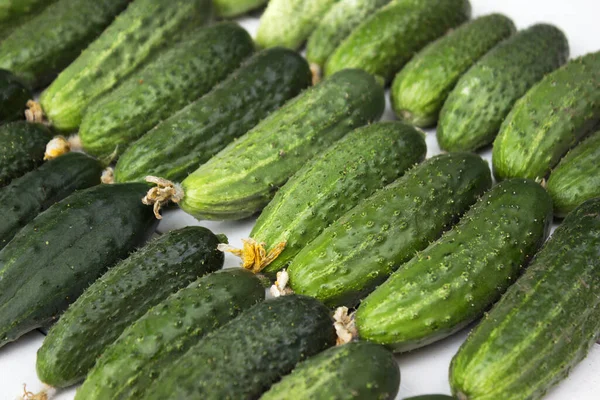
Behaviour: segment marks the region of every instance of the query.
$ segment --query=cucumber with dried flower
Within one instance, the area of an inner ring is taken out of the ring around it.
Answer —
[[[267,4],[268,0],[213,0],[214,5],[216,13],[219,17],[226,18],[234,18],[261,7]]]
[[[2,123],[24,119],[28,101],[33,98],[31,91],[13,74],[9,71],[0,69],[0,123]]]

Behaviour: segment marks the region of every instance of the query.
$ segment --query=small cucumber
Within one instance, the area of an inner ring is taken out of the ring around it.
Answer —
[[[46,7],[57,0],[0,0],[0,41],[7,36],[17,27],[32,18]]]
[[[547,189],[553,199],[555,216],[563,217],[587,200],[600,196],[600,155],[600,130],[578,145],[565,156],[551,173],[547,183]]]
[[[0,252],[0,347],[36,328],[49,325],[94,281],[108,268],[124,257],[137,246],[145,241],[155,224],[151,211],[139,201],[147,189],[146,184],[99,185],[73,194],[44,211],[18,233]]]
[[[450,371],[450,383],[454,394],[461,400],[540,400],[551,387],[565,378],[575,365],[581,361],[599,337],[600,327],[600,207],[600,197],[584,203],[572,212],[556,230],[525,272],[486,316],[470,335],[452,360]]]
[[[47,143],[51,140],[53,136],[50,130],[43,125],[30,123],[23,121],[10,123],[0,126],[0,187],[9,184],[13,179],[21,176],[42,164]]]
[[[19,230],[33,220],[40,213],[77,190],[85,189],[100,183],[100,178],[104,167],[102,163],[82,153],[69,153],[47,162],[36,169],[14,180],[7,186],[0,190],[0,203],[2,207],[0,214],[1,223],[0,228],[0,249],[4,247],[15,235]]]
[[[214,6],[216,9],[216,13],[219,17],[226,18],[234,18],[238,16],[242,15],[248,12],[261,7],[267,4],[268,0],[213,0]]]
[[[311,83],[311,74],[306,62],[298,53],[282,48],[274,48],[260,52],[253,56],[225,80],[215,87],[212,91],[157,126],[131,145],[119,159],[115,169],[115,179],[119,182],[141,180],[148,175],[160,176],[166,179],[180,181],[238,137],[246,133],[269,114],[297,95]]]
[[[286,376],[260,397],[260,400],[285,400],[293,398],[298,400],[321,399],[350,400],[394,400],[400,385],[400,371],[392,353],[388,351],[383,347],[369,342],[352,342],[347,344],[331,348],[299,364],[290,375]]]
[[[316,300],[304,296],[291,295],[265,301],[256,305],[219,329],[208,334],[179,358],[171,363],[163,365],[162,373],[150,383],[145,392],[135,398],[143,398],[147,400],[160,400],[194,398],[200,398],[204,400],[247,399],[256,398],[284,375],[290,372],[298,362],[310,357],[335,344],[335,332],[329,310]]]
[[[415,252],[424,249],[432,241],[436,239],[448,228],[491,186],[491,175],[488,165],[478,155],[466,153],[457,153],[437,156],[430,159],[408,171],[405,175],[361,202],[326,229],[298,253],[289,266],[288,270],[292,289],[297,293],[315,297],[331,307],[343,305],[352,306],[382,283],[395,270],[414,256]]]
[[[529,260],[546,239],[552,220],[552,201],[548,194],[539,184],[529,180],[513,179],[501,183],[490,190],[468,211],[457,225],[399,269],[389,279],[363,300],[356,314],[356,326],[362,339],[385,345],[396,351],[409,351],[437,341],[461,329],[481,316],[517,278]]]
[[[392,106],[397,116],[420,127],[428,127],[436,124],[441,109],[448,96],[462,75],[492,48],[515,32],[515,25],[509,18],[500,14],[491,14],[467,23],[427,46],[410,61],[396,76],[392,84],[391,93]]]
[[[471,7],[468,0],[396,0],[379,10],[355,29],[337,48],[326,63],[325,70],[326,76],[346,68],[361,68],[387,82],[420,50],[427,44],[468,20],[471,14]]]
[[[518,33],[505,41],[492,50],[464,74],[448,97],[441,111],[437,135],[441,148],[450,151],[473,151],[493,142],[501,126],[504,119],[518,99],[547,74],[564,64],[568,60],[569,49],[566,37],[559,29],[551,25],[539,24]]]
[[[33,98],[31,91],[13,74],[9,71],[0,69],[0,123],[24,119],[26,106],[27,102]]]
[[[600,122],[600,52],[595,52],[571,61],[560,69],[548,75],[515,104],[513,109],[504,122],[493,147],[493,163],[495,176],[500,180],[512,177],[535,178],[544,178],[558,162],[562,156],[582,138],[594,131]]]
[[[240,65],[243,60],[253,52],[254,45],[250,36],[244,29],[235,23],[228,22],[201,29],[187,35],[185,39],[161,53],[143,68],[130,76],[111,92],[102,97],[89,107],[84,114],[79,133],[84,149],[91,154],[101,157],[109,156],[117,149],[121,154],[130,143],[134,141],[160,122],[211,90],[216,85]]]

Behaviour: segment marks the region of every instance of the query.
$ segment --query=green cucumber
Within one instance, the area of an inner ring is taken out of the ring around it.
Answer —
[[[322,68],[329,57],[347,36],[351,33],[354,28],[377,10],[390,2],[392,0],[340,0],[338,3],[334,4],[328,12],[323,16],[314,32],[309,37],[306,48],[306,57],[310,63]]]
[[[582,203],[588,200],[596,197],[600,197],[600,162],[600,130],[578,145],[565,156],[551,173],[547,183],[547,189],[553,199],[555,216],[564,217]]]
[[[21,176],[42,164],[47,143],[51,140],[53,136],[50,130],[43,125],[30,123],[23,121],[10,123],[0,126],[0,187],[9,184],[13,179]]]
[[[40,101],[46,116],[55,128],[62,131],[73,131],[80,125],[84,111],[100,96],[119,84],[126,77],[157,54],[162,48],[175,44],[183,37],[187,36],[193,27],[201,26],[209,21],[212,15],[211,0],[178,0],[166,2],[159,0],[134,0],[129,6],[72,64],[67,67],[41,96]]]
[[[162,365],[168,365],[176,360],[205,335],[225,324],[242,312],[264,299],[264,288],[251,272],[239,269],[227,269],[210,274],[195,281],[186,288],[182,289],[151,309],[123,332],[119,338],[105,350],[76,394],[76,400],[118,400],[140,398],[141,393],[163,369]]]
[[[28,101],[33,98],[31,91],[13,74],[9,71],[0,69],[0,123],[24,119],[26,106]]]
[[[420,127],[428,127],[436,124],[442,106],[450,93],[463,74],[484,55],[501,41],[512,35],[516,29],[514,23],[504,15],[498,14],[491,14],[467,23],[427,46],[410,61],[396,76],[392,84],[391,93],[392,106],[397,116]]]
[[[286,376],[260,397],[261,400],[313,399],[360,400],[394,400],[400,385],[400,371],[392,353],[388,351],[383,347],[369,342],[352,342],[347,344],[331,348],[299,364],[290,375]]]
[[[40,213],[77,190],[81,190],[99,184],[101,175],[104,168],[102,163],[82,153],[69,153],[47,162],[36,169],[14,180],[7,186],[0,190],[0,203],[2,204],[0,232],[0,250],[16,235],[19,230],[33,220]]]
[[[485,56],[464,74],[448,97],[441,111],[437,137],[441,148],[450,151],[473,151],[493,142],[505,118],[517,100],[546,75],[566,62],[568,58],[569,49],[566,37],[559,29],[551,25],[539,24],[520,32],[503,42]]]
[[[232,143],[186,178],[181,185],[186,197],[179,203],[183,210],[197,218],[214,219],[238,219],[249,216],[261,210],[271,199],[279,187],[311,158],[355,128],[376,120],[382,115],[385,104],[383,88],[369,74],[359,70],[345,70],[307,90],[270,115],[249,132]]]
[[[445,34],[449,30],[455,28],[469,19],[471,12],[471,7],[468,0],[396,0],[382,8],[361,24],[340,44],[327,61],[325,68],[325,76],[329,75],[346,68],[361,68],[387,82],[391,80],[396,72],[400,70],[413,56],[417,52],[430,42]]]
[[[477,155],[466,153],[453,153],[434,157],[408,171],[405,175],[361,202],[326,229],[299,252],[288,267],[291,287],[297,293],[315,297],[331,307],[343,305],[352,306],[382,283],[395,270],[414,256],[415,252],[424,249],[432,241],[436,239],[448,228],[491,186],[491,174],[487,163]]]
[[[284,375],[290,372],[297,363],[335,344],[335,332],[329,310],[316,300],[303,296],[289,295],[265,301],[256,305],[219,329],[208,334],[179,358],[170,363],[163,364],[162,373],[149,384],[146,390],[135,397],[151,400],[198,398],[205,400],[242,399],[255,399]]]
[[[57,0],[0,0],[0,41],[7,36],[17,27],[41,12],[44,8],[56,1]]]
[[[282,242],[287,242],[283,251],[262,272],[272,276],[294,258],[299,251],[342,215],[371,194],[404,174],[406,170],[424,159],[427,150],[423,134],[411,126],[400,122],[382,122],[356,129],[334,144],[303,167],[278,191],[274,198],[260,215],[250,235],[257,243],[266,243],[268,252],[276,245]]]
[[[296,50],[300,48],[303,43],[310,35],[317,26],[322,15],[326,13],[338,0],[270,0],[266,9],[261,17],[255,41],[260,48],[268,48],[277,46],[281,46]]]
[[[124,257],[147,238],[155,224],[151,210],[141,204],[140,199],[148,186],[144,184],[99,185],[73,194],[44,211],[18,233],[0,252],[0,347],[5,344],[36,328],[49,325],[94,281],[108,268]]]
[[[298,54],[290,50],[281,48],[272,48],[258,53],[245,62],[241,67],[207,94],[157,126],[131,145],[119,159],[115,169],[115,179],[119,182],[141,180],[148,175],[160,176],[166,179],[180,181],[238,137],[244,134],[269,114],[297,95],[311,83],[311,74],[306,61]]]
[[[62,70],[70,64],[114,19],[129,4],[130,0],[59,0],[44,9],[33,18],[18,27],[7,37],[0,41],[0,67],[11,71],[31,87],[38,88],[45,86]]]
[[[600,52],[595,52],[571,61],[560,69],[548,75],[517,102],[503,124],[499,135],[494,142],[493,155],[494,175],[500,180],[512,177],[537,178],[544,178],[558,162],[562,156],[582,138],[594,131],[600,123]]]
[[[225,18],[233,18],[244,14],[248,12],[261,7],[267,4],[268,0],[213,0],[214,6],[216,10],[216,14],[220,17]]]
[[[600,258],[598,254],[600,247],[600,197],[584,203],[572,212],[556,230],[525,272],[486,316],[470,335],[453,359],[450,370],[450,381],[453,393],[461,400],[535,400],[544,397],[548,389],[565,378],[575,365],[581,361],[600,336]]]
[[[121,154],[127,146],[160,122],[211,90],[216,85],[240,65],[243,60],[253,52],[254,45],[248,33],[238,25],[231,22],[200,29],[187,35],[185,39],[161,53],[143,68],[130,76],[111,92],[102,97],[89,107],[84,114],[79,133],[84,149],[91,154],[104,157],[111,154],[117,149]]]
[[[530,259],[546,239],[552,220],[552,200],[545,190],[533,181],[514,179],[505,181],[494,187],[476,204],[468,211],[457,225],[399,269],[389,279],[363,300],[356,314],[356,326],[362,339],[385,345],[396,351],[409,351],[437,341],[461,329],[481,316],[504,292],[516,279]]]

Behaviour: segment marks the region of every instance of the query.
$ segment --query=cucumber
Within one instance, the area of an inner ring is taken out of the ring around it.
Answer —
[[[547,183],[547,189],[553,199],[555,216],[564,217],[582,203],[588,200],[596,197],[600,197],[600,165],[597,160],[600,160],[600,130],[578,145],[565,156],[551,173]]]
[[[539,184],[529,180],[512,179],[495,186],[468,211],[457,225],[399,269],[384,283],[363,300],[356,314],[356,326],[362,339],[385,345],[396,351],[409,351],[437,341],[461,329],[481,316],[517,278],[524,267],[546,239],[552,220],[552,199]]]
[[[361,24],[340,44],[327,61],[325,68],[325,76],[329,75],[346,68],[361,68],[386,82],[390,81],[396,72],[400,70],[413,56],[417,52],[427,44],[468,20],[471,13],[471,7],[468,0],[396,0],[382,8]]]
[[[213,0],[214,6],[216,9],[216,13],[219,17],[226,18],[233,18],[244,14],[248,12],[261,7],[267,4],[268,0]]]
[[[30,123],[23,121],[19,121],[10,123],[0,126],[0,187],[9,184],[13,179],[21,176],[42,164],[47,143],[51,140],[53,136],[49,129],[43,125]]]
[[[21,24],[30,19],[49,5],[55,2],[57,0],[0,0],[0,41]]]
[[[115,169],[115,179],[122,182],[127,181],[143,180],[146,175],[160,176],[166,179],[180,181],[238,137],[244,134],[269,114],[311,84],[311,74],[306,61],[298,54],[290,50],[281,48],[274,48],[260,52],[253,56],[238,69],[209,93],[160,124],[131,145],[118,160]]]
[[[327,13],[323,16],[318,25],[307,41],[306,52],[306,56],[309,62],[322,68],[329,57],[335,50],[340,43],[351,33],[354,28],[377,10],[392,0],[341,0],[333,5]]]
[[[62,131],[74,131],[80,125],[84,111],[100,96],[119,84],[126,77],[157,54],[163,48],[174,44],[190,33],[192,27],[201,26],[209,21],[212,15],[212,4],[210,0],[179,0],[166,2],[159,0],[134,0],[129,6],[73,63],[69,65],[41,95],[40,101],[46,116],[55,128]]]
[[[106,27],[112,23],[116,15],[125,9],[130,0],[59,0],[44,9],[31,19],[17,28],[7,37],[0,42],[0,68],[8,69],[20,78],[29,86],[35,88],[40,88],[51,82],[54,77],[74,60]]]
[[[186,288],[182,289],[151,309],[123,332],[119,338],[105,350],[76,394],[75,400],[91,400],[140,398],[140,394],[162,370],[162,366],[174,362],[203,336],[228,322],[242,312],[264,299],[264,289],[258,280],[251,272],[239,269],[227,269],[210,274],[195,281]]]
[[[467,153],[457,153],[436,156],[413,168],[402,177],[361,202],[332,224],[297,254],[288,267],[291,287],[297,293],[315,297],[331,307],[343,305],[352,306],[382,283],[395,270],[414,256],[415,252],[425,248],[430,242],[436,239],[464,213],[491,184],[491,174],[488,166],[479,156]]]
[[[559,67],[567,61],[569,52],[567,39],[559,29],[551,25],[539,24],[518,33],[496,47],[464,74],[448,97],[441,111],[437,135],[441,148],[450,151],[473,151],[492,143],[499,130],[504,119],[518,99],[547,74]]]
[[[584,203],[571,213],[556,230],[521,278],[515,283],[469,336],[452,360],[450,371],[450,381],[453,393],[460,399],[487,400],[502,398],[506,400],[539,399],[545,395],[549,388],[565,378],[573,367],[582,360],[598,338],[600,330],[600,258],[597,253],[600,246],[600,197]]]
[[[70,153],[49,161],[38,168],[14,180],[7,186],[0,190],[0,203],[2,204],[0,232],[0,250],[16,235],[19,230],[33,220],[40,213],[77,190],[81,190],[101,183],[100,179],[104,166],[101,162],[81,153]]]
[[[326,13],[338,0],[270,0],[266,9],[261,17],[255,41],[260,48],[268,48],[278,46],[286,47],[297,51],[317,26],[322,15]]]
[[[255,399],[284,375],[290,372],[297,363],[335,344],[335,332],[329,310],[314,299],[302,296],[290,295],[259,303],[219,329],[208,334],[179,358],[170,363],[163,364],[162,372],[148,385],[147,389],[136,397],[151,400],[198,398],[205,400],[240,399]]]
[[[347,135],[302,167],[281,189],[260,215],[250,235],[257,243],[267,243],[267,253],[271,252],[276,245],[283,242],[287,243],[283,251],[261,272],[272,276],[294,258],[299,251],[316,237],[326,228],[363,199],[368,197],[374,192],[403,175],[406,170],[424,159],[427,149],[423,135],[412,126],[399,122],[381,122],[357,129]]]
[[[146,184],[100,185],[75,193],[54,205],[39,215],[19,232],[0,252],[0,347],[35,328],[49,325],[94,281],[108,268],[124,257],[147,238],[155,224],[151,210],[141,204],[139,200],[147,189]]]
[[[84,149],[91,154],[104,157],[111,154],[117,149],[121,154],[127,146],[160,122],[209,91],[240,65],[243,60],[252,53],[254,45],[250,36],[245,30],[235,23],[221,23],[213,26],[197,30],[178,43],[163,52],[137,72],[131,75],[112,91],[99,99],[85,111],[79,133]]]
[[[9,71],[0,69],[0,123],[2,123],[24,119],[25,111],[27,102],[33,98],[31,91],[13,74]]]
[[[503,124],[499,135],[494,143],[493,154],[494,173],[498,180],[511,177],[544,178],[553,166],[557,164],[561,157],[582,138],[594,131],[600,122],[600,52],[595,52],[571,61],[560,69],[548,75],[517,102]]]
[[[400,371],[392,353],[381,346],[367,342],[352,342],[347,344],[331,348],[299,364],[290,375],[286,376],[260,397],[261,400],[315,399],[358,400],[380,400],[395,399],[400,385]]]
[[[185,194],[180,206],[186,212],[197,218],[214,219],[241,219],[260,211],[271,199],[279,187],[311,158],[355,128],[376,120],[382,115],[385,105],[383,88],[368,74],[359,70],[345,70],[304,92],[265,119],[249,132],[228,146],[186,178],[181,185]]]
[[[501,41],[512,35],[515,31],[515,25],[509,18],[500,14],[491,14],[465,24],[427,46],[419,53],[396,75],[391,88],[391,98],[394,111],[397,116],[420,127],[429,127],[435,125],[438,119],[440,111],[446,99],[462,75],[474,64]]]

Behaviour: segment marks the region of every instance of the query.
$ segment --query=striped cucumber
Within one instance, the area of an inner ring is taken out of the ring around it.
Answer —
[[[0,40],[7,36],[17,27],[32,18],[46,7],[57,0],[0,0]]]
[[[28,101],[33,98],[31,91],[13,74],[9,71],[0,69],[0,123],[10,122],[11,121],[24,119],[26,106]]]
[[[268,0],[213,0],[214,6],[216,10],[216,14],[220,17],[225,18],[234,18],[241,15],[258,8],[267,4]]]

